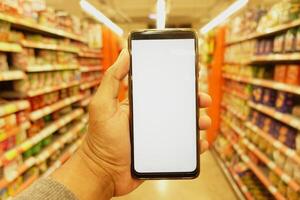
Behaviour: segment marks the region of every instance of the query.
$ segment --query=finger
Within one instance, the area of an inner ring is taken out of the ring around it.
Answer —
[[[209,147],[209,144],[207,140],[199,140],[201,150],[200,153],[201,154],[207,151]]]
[[[209,128],[210,128],[212,121],[211,123],[211,118],[209,116],[205,115],[204,116],[200,116],[199,121],[199,126],[200,130],[205,130]]]
[[[120,105],[120,109],[127,114],[128,117],[129,115],[129,102],[127,97],[126,99],[122,101]]]
[[[120,81],[124,78],[125,78],[129,71],[129,56],[128,52],[125,48],[121,53],[117,60],[106,72],[103,78],[100,86],[94,97],[94,104],[98,105],[102,105],[103,110],[100,111],[115,111],[117,107],[118,103],[118,99],[117,99],[119,92]]]
[[[212,100],[210,96],[208,94],[204,93],[200,93],[199,96],[199,100],[200,108],[206,108],[210,106],[212,102]]]

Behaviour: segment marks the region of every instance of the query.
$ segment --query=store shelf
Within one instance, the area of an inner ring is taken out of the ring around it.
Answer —
[[[82,82],[81,86],[80,84],[80,89],[83,90],[85,90],[98,85],[100,84],[101,80],[93,80],[95,81],[86,82]]]
[[[22,71],[16,70],[13,70],[9,71],[0,71],[0,83],[1,81],[5,81],[20,80],[26,78],[26,74]]]
[[[298,183],[294,180],[287,174],[278,166],[271,160],[262,152],[257,148],[251,142],[245,138],[243,139],[242,140],[243,144],[252,152],[272,171],[276,173],[278,177],[280,177],[283,182],[284,182],[291,188],[295,191],[298,192],[300,189],[300,187]]]
[[[14,126],[11,128],[2,132],[0,130],[0,142],[4,141],[5,140],[10,137],[14,136],[20,132],[20,131],[29,129],[31,125],[29,121],[26,121],[22,123],[22,124]]]
[[[272,35],[285,30],[298,26],[300,26],[300,20],[293,20],[293,21],[288,23],[279,25],[271,28],[266,29],[265,31],[261,33],[257,33],[249,34],[248,36],[244,37],[238,38],[234,40],[227,42],[227,45],[231,45],[253,39],[263,37],[270,35]]]
[[[249,100],[248,105],[254,109],[259,111],[267,115],[292,127],[298,130],[300,130],[300,119],[297,118],[289,114],[282,113],[277,111],[273,108],[260,104],[256,104],[250,101]]]
[[[85,72],[102,71],[104,69],[100,66],[96,67],[86,67],[82,66],[81,68],[80,66],[80,71],[84,73]]]
[[[29,96],[27,97],[32,97],[44,94],[53,92],[55,91],[64,89],[76,86],[80,84],[80,82],[78,81],[72,81],[74,82],[66,83],[62,83],[58,86],[46,86],[41,89],[36,90],[32,90],[28,91],[27,95]]]
[[[24,70],[27,72],[44,72],[53,71],[70,70],[75,70],[79,69],[79,67],[75,65],[70,65],[54,64],[50,64],[46,65],[39,65],[28,67]]]
[[[14,113],[24,110],[28,109],[30,106],[29,102],[25,100],[22,100],[18,101],[9,101],[9,102],[4,104],[0,104],[0,117]]]
[[[34,145],[55,132],[64,126],[83,114],[83,110],[81,109],[77,109],[62,117],[58,120],[53,122],[42,130],[37,134],[33,137],[28,139],[19,145],[8,151],[3,154],[0,158],[0,166],[1,166],[6,162],[13,160],[19,154],[24,152],[29,149]]]
[[[226,177],[231,186],[236,194],[239,198],[241,200],[254,200],[251,195],[248,191],[247,187],[243,187],[245,186],[238,183],[242,183],[240,182],[234,181],[236,180],[233,175],[229,169],[229,165],[228,167],[225,162],[222,160],[218,154],[217,150],[214,148],[213,147],[211,151],[213,156],[214,157],[223,173]]]
[[[282,83],[276,81],[260,79],[252,78],[246,78],[235,76],[230,75],[228,74],[224,74],[223,77],[227,79],[234,80],[240,82],[242,82],[260,86],[273,89],[287,92],[295,94],[300,95],[300,86],[298,86]]]
[[[270,181],[259,168],[259,167],[255,165],[247,155],[241,150],[237,144],[233,144],[231,140],[228,141],[231,142],[231,143],[233,147],[245,164],[249,165],[248,166],[258,178],[265,186],[274,197],[278,200],[286,200],[286,199]]]
[[[236,182],[243,193],[247,200],[255,200],[255,199],[251,193],[250,193],[248,188],[243,182],[239,176],[239,175],[235,173],[233,169],[229,168],[229,172],[230,172],[233,178]],[[225,166],[229,167],[228,165]]]
[[[20,193],[28,187],[35,181],[40,177],[38,175],[34,175],[32,176],[25,181],[19,188],[15,191],[14,196],[18,195]]]
[[[30,113],[29,117],[31,121],[35,121],[51,113],[69,105],[71,105],[71,104],[81,100],[84,97],[81,95],[76,95],[78,96],[69,97],[60,101],[57,102],[53,104],[40,109],[32,112]]]
[[[11,177],[7,178],[8,179],[2,178],[0,181],[0,189],[2,189],[6,187],[18,177],[21,175],[30,168],[35,165],[35,159],[36,158],[32,157],[28,159],[18,168],[18,169]]]
[[[54,44],[45,44],[40,42],[36,42],[23,40],[22,43],[21,41],[22,46],[29,48],[45,49],[48,50],[62,51],[67,52],[74,53],[78,54],[79,53],[79,49],[75,47],[69,46],[60,45]]]
[[[241,137],[242,137],[242,138],[246,136],[244,131],[238,127],[234,124],[230,122],[223,117],[220,118],[235,132]]]
[[[247,100],[248,98],[249,97],[245,94],[242,94],[226,87],[222,87],[223,91],[229,94],[231,94],[243,100]]]
[[[73,126],[68,132],[61,136],[56,141],[52,143],[45,149],[42,152],[36,156],[31,157],[25,161],[23,165],[20,166],[14,175],[8,178],[9,179],[4,178],[0,180],[0,189],[5,188],[19,176],[32,167],[32,166],[37,165],[41,163],[47,159],[56,151],[61,148],[82,130],[86,124],[87,123],[82,122]]]
[[[33,31],[34,32],[45,33],[43,34],[58,36],[71,39],[85,43],[86,41],[85,39],[75,34],[60,30],[56,28],[52,28],[44,25],[41,25],[33,21],[30,21],[26,19],[19,17],[10,16],[10,15],[4,13],[0,13],[0,20],[2,20],[11,23],[15,26],[19,28],[21,28],[28,31],[29,30]]]
[[[20,52],[22,51],[22,47],[18,44],[13,43],[1,42],[0,43],[0,51],[5,52]]]
[[[255,63],[262,62],[270,62],[287,61],[299,61],[300,59],[300,53],[290,53],[288,54],[274,54],[266,55],[254,56],[251,58],[251,62]]]
[[[83,52],[79,52],[78,56],[79,54],[79,57],[88,58],[102,59],[103,57],[99,51],[99,54],[98,55],[93,53],[92,54]]]
[[[54,153],[58,150],[60,149],[67,143],[71,140],[86,126],[86,122],[83,122],[79,123],[72,128],[66,133],[58,138],[55,142],[51,143],[49,147],[48,147],[44,150],[37,156],[36,157],[36,163],[41,163],[46,160]]]
[[[80,138],[65,151],[62,155],[42,176],[42,178],[45,178],[52,174],[52,173],[66,162],[77,150],[80,146],[82,144],[83,140],[84,139]]]
[[[238,110],[231,107],[222,102],[221,105],[221,106],[227,110],[229,112],[241,120],[243,120],[243,121],[247,119],[247,117],[248,116],[244,115],[238,111]]]
[[[274,138],[270,135],[249,122],[245,123],[246,127],[253,131],[254,133],[259,135],[261,137],[266,141],[270,143],[273,147],[281,152],[289,158],[293,160],[295,162],[300,165],[300,158],[294,150],[288,147],[280,142],[275,138]]]

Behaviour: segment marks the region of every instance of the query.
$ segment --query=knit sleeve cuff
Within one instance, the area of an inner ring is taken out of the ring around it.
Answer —
[[[42,200],[40,199],[47,200],[78,200],[78,198],[69,190],[63,185],[60,183],[50,178],[44,178],[42,179],[41,179],[36,182],[31,186],[18,195],[14,200]]]

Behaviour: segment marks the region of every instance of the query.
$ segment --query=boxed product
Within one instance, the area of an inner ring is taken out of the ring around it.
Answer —
[[[295,50],[296,34],[297,30],[295,29],[289,29],[286,33],[285,37],[285,41],[284,45],[285,44],[284,48],[285,52],[293,52]]]
[[[5,71],[9,70],[8,62],[7,61],[7,57],[6,53],[1,53],[0,51],[0,71]]]
[[[265,105],[272,107],[275,105],[276,97],[277,92],[276,91],[271,89],[265,88],[263,94],[263,98],[262,103]]]
[[[277,65],[275,66],[274,75],[274,80],[280,82],[285,82],[286,79],[287,67],[286,65]]]
[[[19,69],[21,70],[25,70],[26,68],[35,64],[35,56],[34,49],[27,48],[23,48],[23,51],[19,53],[12,53],[12,62],[13,68]]]
[[[277,97],[275,105],[276,110],[277,110],[284,113],[291,113],[294,105],[294,100],[293,102],[294,96],[292,94],[284,92],[279,91],[277,94]]]
[[[300,80],[300,65],[289,65],[287,66],[285,82],[289,84],[298,85],[299,85],[300,82],[299,78]]]
[[[259,86],[253,86],[252,94],[252,98],[253,102],[257,103],[261,103],[263,99],[264,92],[264,88]]]
[[[294,129],[289,127],[282,124],[280,128],[279,129],[279,134],[278,139],[280,142],[293,149],[295,149],[295,144],[297,133],[298,132]]]
[[[0,41],[2,41],[7,42],[9,37],[9,34],[11,26],[10,23],[0,20]]]

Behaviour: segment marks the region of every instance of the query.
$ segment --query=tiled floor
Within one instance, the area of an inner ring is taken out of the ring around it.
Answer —
[[[201,173],[198,179],[190,181],[147,181],[135,191],[128,195],[123,197],[115,198],[112,200],[179,200],[238,200],[215,160],[210,152],[207,152],[201,156]]]

